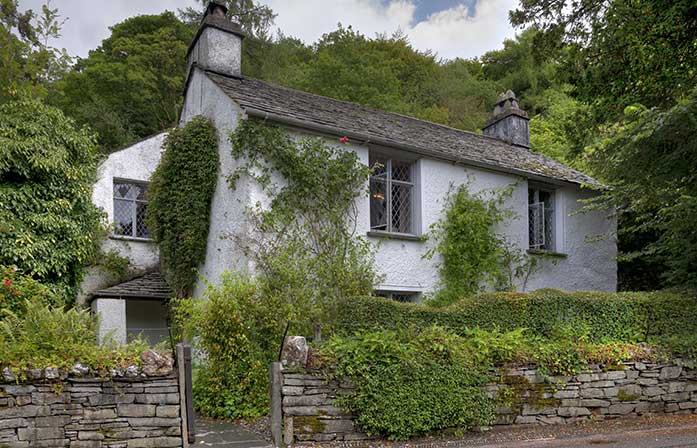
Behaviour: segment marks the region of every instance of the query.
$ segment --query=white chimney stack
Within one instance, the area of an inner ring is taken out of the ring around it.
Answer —
[[[241,72],[241,52],[242,40],[245,36],[239,25],[227,18],[227,7],[217,0],[211,0],[208,5],[203,19],[197,33],[188,49],[187,59],[188,69],[194,64],[203,69],[212,71],[226,75],[239,76]]]

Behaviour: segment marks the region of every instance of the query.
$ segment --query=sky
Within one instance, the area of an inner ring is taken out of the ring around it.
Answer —
[[[335,30],[338,23],[352,27],[371,38],[378,33],[390,33],[400,30],[405,33],[414,47],[420,50],[433,50],[440,58],[471,57],[479,56],[489,50],[500,48],[504,39],[514,37],[515,31],[508,22],[508,11],[516,6],[518,0],[260,0],[278,14],[274,27],[282,30],[285,35],[299,38],[308,43],[316,41],[322,34]],[[108,27],[134,15],[159,13],[165,10],[175,11],[180,8],[199,5],[195,0],[112,0],[97,2],[93,0],[51,0],[51,8],[59,8],[59,13],[67,20],[64,25],[61,38],[51,44],[59,48],[66,48],[71,55],[86,57],[89,50],[97,47],[109,34]],[[21,9],[40,9],[45,0],[19,0]]]

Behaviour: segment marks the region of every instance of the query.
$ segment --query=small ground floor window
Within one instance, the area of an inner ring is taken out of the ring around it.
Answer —
[[[420,295],[420,292],[406,291],[396,291],[378,290],[374,292],[376,296],[388,298],[399,302],[403,302],[407,303],[412,302],[417,302]]]

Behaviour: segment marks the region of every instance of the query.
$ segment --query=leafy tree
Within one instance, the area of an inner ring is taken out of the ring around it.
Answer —
[[[39,97],[45,96],[47,92],[47,84],[63,73],[71,61],[65,50],[59,50],[48,45],[49,39],[59,37],[62,24],[57,9],[51,9],[48,2],[42,6],[41,16],[31,10],[19,11],[18,0],[0,0],[0,103],[8,101],[22,94],[27,94]]]
[[[193,34],[191,29],[183,23],[171,12],[165,12],[159,15],[147,15],[130,18],[112,27],[110,36],[86,58],[78,61],[73,71],[56,84],[56,94],[49,100],[81,124],[89,124],[99,135],[99,143],[107,150],[114,149],[172,126],[177,122],[186,73],[186,52]]]
[[[590,165],[613,187],[603,195],[604,203],[609,202],[630,215],[632,219],[624,221],[625,225],[621,232],[642,236],[645,244],[628,255],[633,256],[646,256],[667,266],[663,276],[668,284],[689,287],[697,287],[697,234],[694,230],[694,223],[697,219],[697,147],[694,136],[697,131],[697,91],[693,91],[692,95],[666,111],[635,106],[627,108],[624,120],[612,126],[608,132],[608,136],[594,146],[588,156]],[[656,236],[647,238],[647,233]]]
[[[242,29],[249,36],[262,40],[267,40],[269,29],[273,23],[276,15],[270,7],[251,0],[215,0],[225,5],[228,9],[228,17],[240,25]],[[180,18],[186,23],[197,28],[203,17],[204,11],[210,0],[198,0],[201,4],[201,8],[187,7],[178,11]]]
[[[30,99],[0,105],[0,265],[15,266],[35,279],[74,291],[81,279],[84,265],[90,261],[96,250],[94,242],[100,229],[101,212],[91,202],[92,185],[95,179],[97,155],[96,139],[88,130],[79,128],[59,110]]]
[[[624,107],[638,102],[647,106],[671,107],[675,100],[687,94],[697,80],[697,48],[694,44],[697,34],[697,5],[691,0],[565,0],[521,0],[519,8],[511,12],[511,20],[514,25],[532,25],[540,29],[548,42],[566,42],[572,49],[567,60],[571,71],[580,73],[575,82],[583,99],[597,103],[595,107],[601,120],[621,116]]]

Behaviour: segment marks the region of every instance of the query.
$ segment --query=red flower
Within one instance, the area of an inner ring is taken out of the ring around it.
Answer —
[[[9,280],[5,280],[4,284],[7,288],[8,287],[12,285],[12,281],[8,279]]]
[[[348,142],[348,138],[347,136],[343,136],[340,140],[341,144],[346,144]]]

